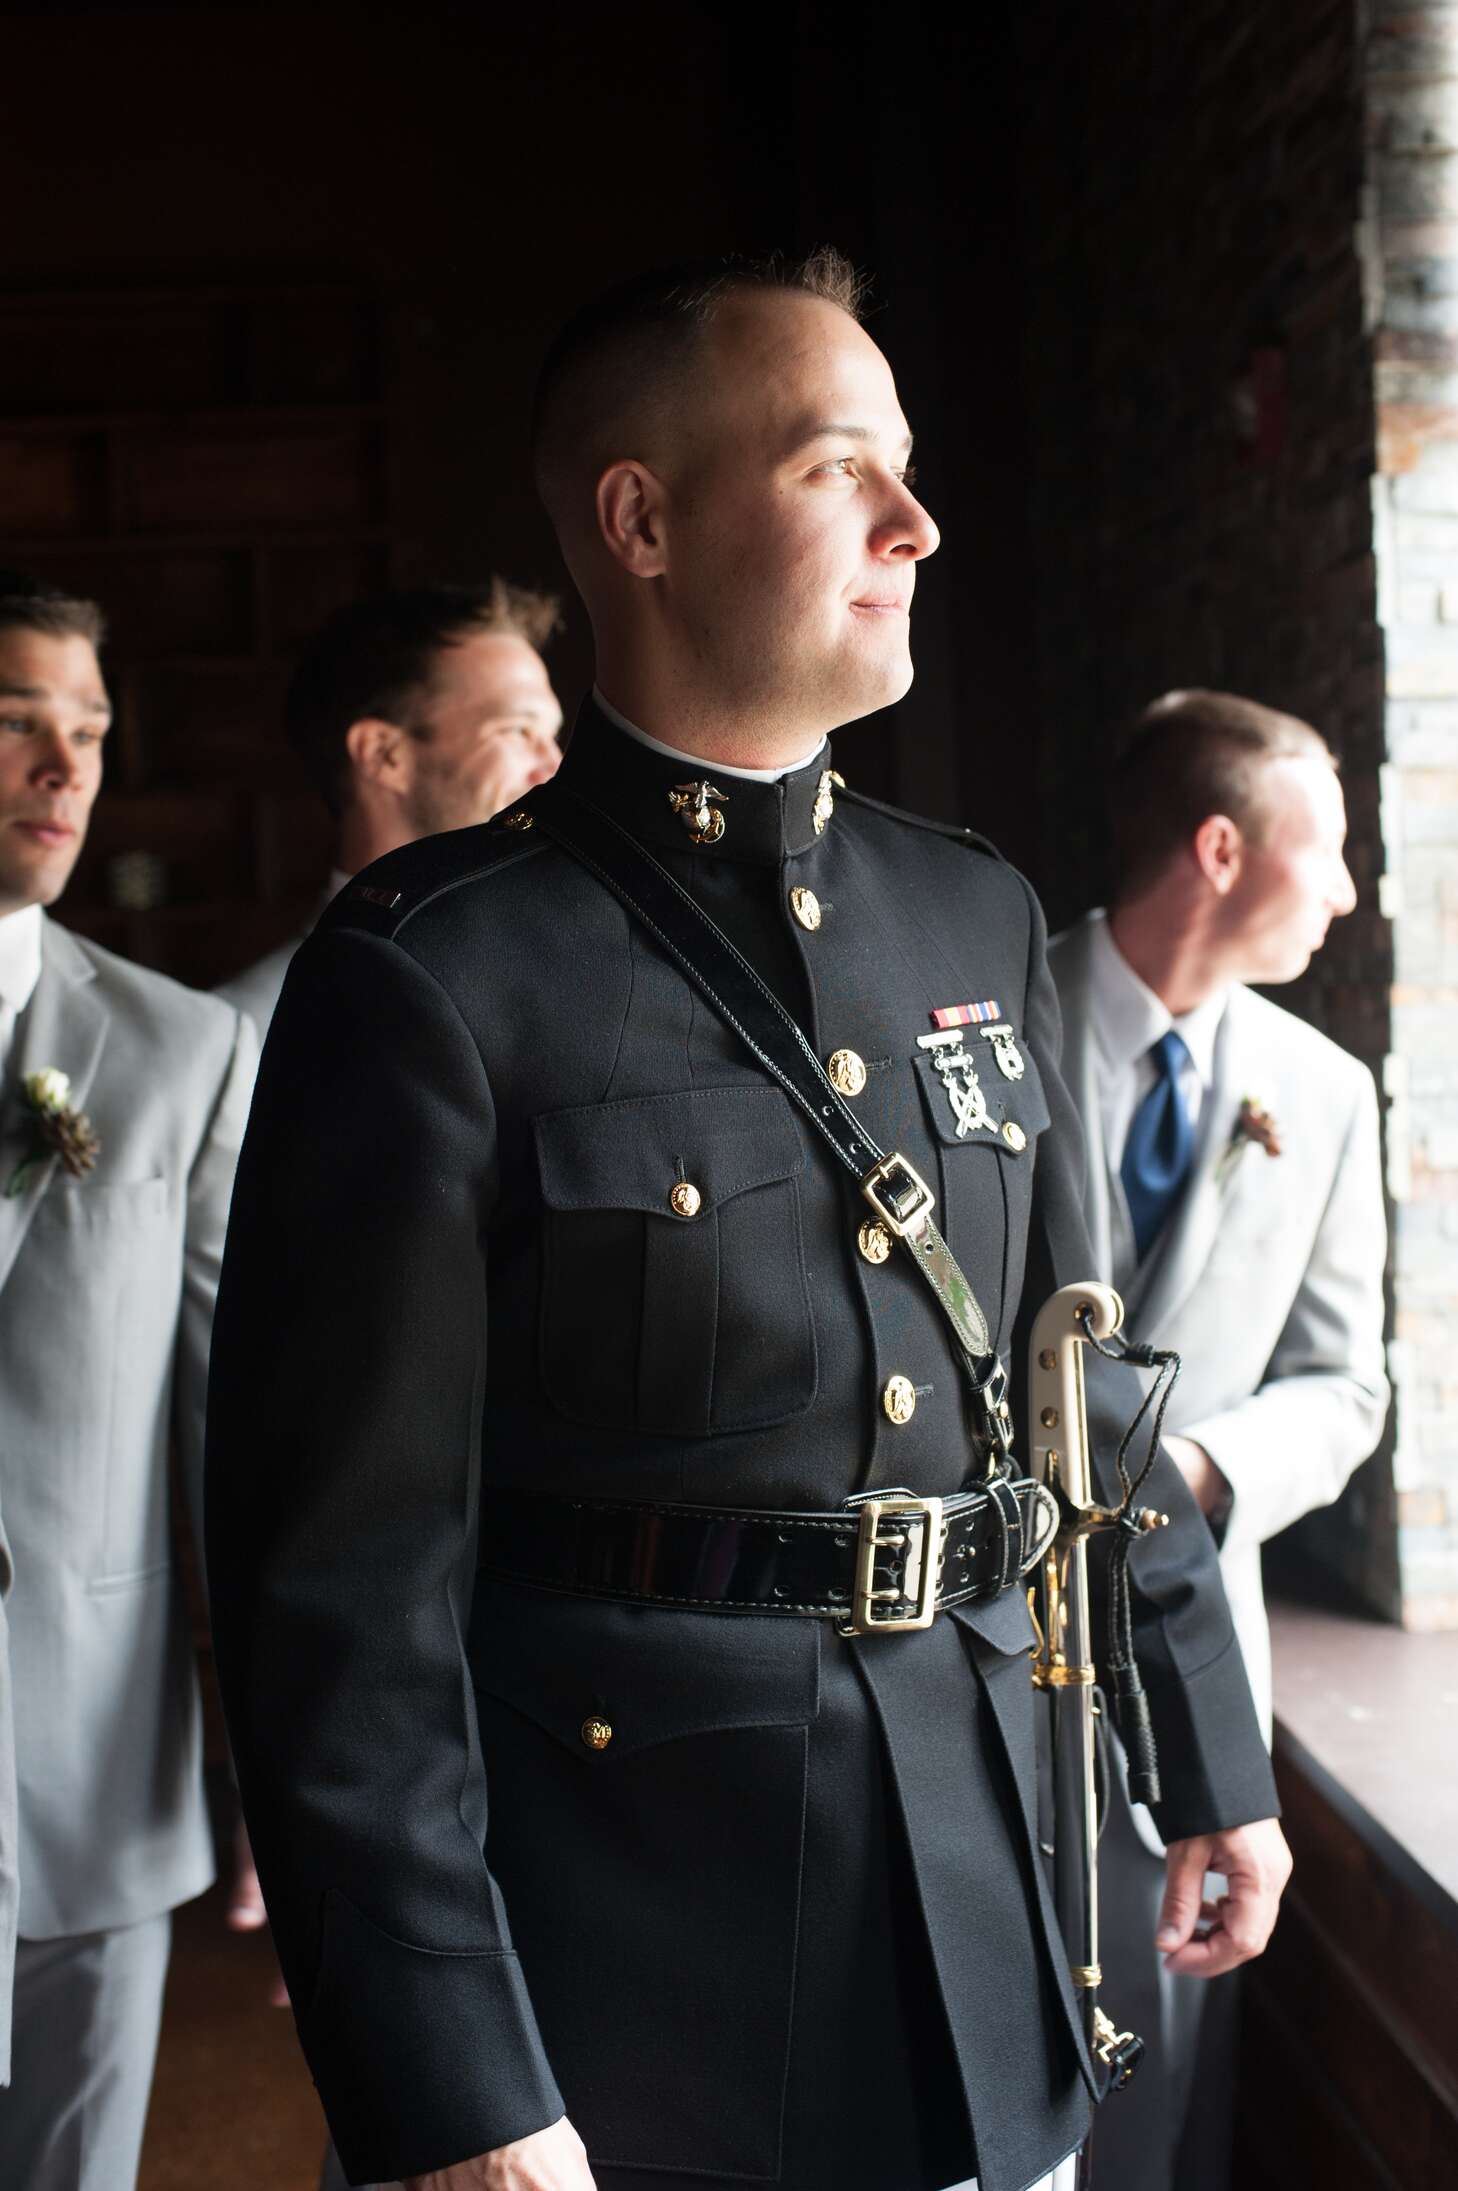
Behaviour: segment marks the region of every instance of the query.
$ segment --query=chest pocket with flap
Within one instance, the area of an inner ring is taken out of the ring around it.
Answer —
[[[788,1101],[776,1087],[743,1085],[626,1099],[541,1116],[534,1126],[545,1209],[539,1355],[544,1388],[559,1411],[583,1423],[689,1437],[769,1426],[804,1411],[816,1395],[816,1353],[804,1263],[799,1185],[806,1157]]]

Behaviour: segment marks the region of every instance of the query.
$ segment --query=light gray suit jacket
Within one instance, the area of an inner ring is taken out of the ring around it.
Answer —
[[[6,1601],[13,1578],[13,1564],[9,1546],[0,1518],[0,2085],[10,2083],[13,1985],[19,1900],[18,1839],[19,1832],[14,1749],[14,1715]]]
[[[306,930],[219,986],[214,993],[248,1017],[257,1033],[260,1044],[268,1029],[292,958],[308,934]]]
[[[1369,1070],[1299,1018],[1240,986],[1232,990],[1216,1039],[1213,1086],[1202,1111],[1192,1181],[1162,1241],[1137,1273],[1118,1246],[1132,1237],[1115,1153],[1103,1146],[1099,1097],[1102,1057],[1091,1010],[1090,950],[1095,914],[1054,940],[1048,953],[1064,1016],[1063,1067],[1086,1137],[1086,1206],[1096,1258],[1124,1296],[1129,1333],[1181,1353],[1183,1364],[1165,1427],[1205,1446],[1235,1492],[1220,1554],[1226,1589],[1258,1709],[1269,1738],[1271,1715],[1270,1649],[1260,1567],[1260,1544],[1306,1512],[1333,1500],[1380,1436],[1388,1402],[1382,1331],[1386,1238],[1376,1094]],[[1244,1098],[1261,1101],[1278,1126],[1283,1154],[1273,1159],[1249,1141],[1225,1161]]]
[[[9,1609],[19,1795],[20,1933],[44,1939],[141,1922],[202,1891],[214,1871],[201,1787],[200,1717],[192,1649],[171,1548],[167,1463],[169,1431],[175,1429],[196,1521],[200,1518],[202,1450],[210,1327],[235,1165],[251,1091],[256,1051],[251,1027],[234,1010],[44,922],[40,981],[15,1033],[0,1131],[0,1164],[7,1182],[26,1144],[18,1093],[23,1074],[48,1066],[66,1073],[102,1144],[95,1170],[75,1179],[49,1158],[15,1198],[0,1199],[0,1496],[16,1568]]]

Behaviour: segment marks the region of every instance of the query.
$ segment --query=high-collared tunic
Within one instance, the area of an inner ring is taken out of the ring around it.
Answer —
[[[728,2182],[927,2191],[977,2173],[981,2191],[1021,2191],[1084,2135],[1090,2083],[1034,1842],[1029,1614],[1018,1590],[899,1636],[845,1640],[819,1620],[621,1605],[477,1578],[477,1560],[510,1564],[492,1533],[492,1488],[820,1511],[877,1485],[947,1493],[970,1473],[973,1427],[948,1328],[915,1271],[865,1252],[866,1206],[754,1061],[598,882],[518,815],[390,855],[346,890],[295,959],[268,1045],[242,1168],[216,1329],[209,1524],[217,1650],[245,1805],[303,2040],[350,2175],[385,2180],[488,2150],[570,2113],[605,2190]],[[586,709],[561,779],[634,830],[729,933],[828,1058],[849,1051],[865,1072],[856,1112],[934,1184],[944,1229],[1009,1360],[1049,1289],[1090,1273],[1078,1205],[1078,1135],[1057,1077],[1057,1016],[1033,894],[988,848],[836,790],[827,753],[777,783],[721,783],[722,834],[692,842],[679,764],[626,738]],[[1276,1801],[1203,1524],[1165,1463],[1151,1494],[1177,1517],[1136,1562],[1146,1677],[1164,1746],[1164,1830],[1173,1836],[1271,1814]],[[987,1122],[971,1128],[919,1038],[961,1005],[994,1006],[1025,1069],[1011,1075],[967,1024]],[[1110,1373],[1104,1426],[1134,1391]]]

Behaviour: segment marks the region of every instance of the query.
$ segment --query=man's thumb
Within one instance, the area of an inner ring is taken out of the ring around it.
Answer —
[[[1167,1859],[1167,1878],[1155,1946],[1166,1951],[1180,1947],[1192,1934],[1201,1906],[1206,1865],[1203,1841],[1171,1844]]]

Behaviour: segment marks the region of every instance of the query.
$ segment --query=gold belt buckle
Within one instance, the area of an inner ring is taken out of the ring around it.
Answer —
[[[945,1531],[942,1499],[897,1492],[859,1502],[855,1582],[850,1617],[836,1625],[842,1635],[896,1633],[929,1628],[935,1617]],[[875,1574],[878,1553],[907,1545],[906,1570],[903,1589],[876,1587]],[[877,1611],[877,1606],[912,1599],[916,1610],[908,1616]],[[883,1529],[883,1523],[905,1522],[901,1531]]]
[[[896,1238],[917,1238],[924,1229],[935,1203],[935,1197],[925,1181],[905,1157],[893,1151],[870,1170],[860,1181],[861,1192],[882,1222]]]

